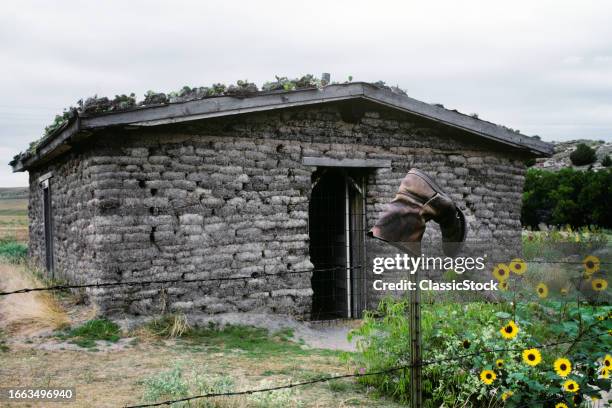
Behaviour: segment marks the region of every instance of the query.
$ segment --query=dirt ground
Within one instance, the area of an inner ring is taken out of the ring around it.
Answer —
[[[330,332],[331,346],[337,349],[351,349],[350,345],[341,338],[350,327],[340,324],[336,330],[332,324],[319,328],[315,326],[289,327],[302,339],[304,352],[295,352],[295,346],[279,353],[257,352],[207,346],[196,341],[184,341],[180,339],[162,339],[135,331],[126,334],[116,343],[99,342],[95,348],[83,348],[54,336],[55,330],[65,324],[75,325],[93,317],[96,313],[90,307],[71,304],[70,299],[57,299],[38,292],[0,298],[0,327],[4,341],[4,351],[0,351],[0,383],[2,387],[74,387],[77,400],[70,403],[54,403],[50,406],[67,407],[116,407],[142,403],[145,386],[143,380],[180,366],[185,368],[186,375],[201,374],[232,377],[235,391],[306,381],[323,376],[351,373],[356,369],[343,364],[339,352],[310,347],[307,342],[316,341],[315,347],[325,346],[321,337]],[[363,387],[349,379],[294,388],[290,393],[290,406],[311,407],[393,407],[397,404],[369,395]],[[0,285],[4,291],[41,283],[30,277],[24,267],[0,263]],[[255,406],[244,397],[231,397],[234,399],[218,402],[217,407]],[[10,403],[0,400],[0,406],[15,407],[39,407],[51,405],[40,403]],[[272,324],[282,326],[282,321],[276,321]]]

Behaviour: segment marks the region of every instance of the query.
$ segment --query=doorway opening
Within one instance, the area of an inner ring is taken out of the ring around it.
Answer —
[[[319,320],[360,317],[365,304],[365,278],[363,265],[365,257],[364,242],[365,209],[364,200],[365,178],[363,169],[324,167],[318,169],[313,175],[313,186],[309,207],[310,258],[315,268],[312,278],[313,300],[311,316],[313,320]]]

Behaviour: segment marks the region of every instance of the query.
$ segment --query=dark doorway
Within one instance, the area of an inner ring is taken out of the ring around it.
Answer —
[[[309,207],[310,258],[316,269],[312,277],[313,299],[312,316],[313,320],[359,317],[363,306],[363,282],[361,265],[364,257],[363,246],[363,227],[364,223],[363,198],[363,176],[360,171],[353,169],[331,168],[321,168],[316,171],[313,178],[314,185]]]
[[[52,209],[50,183],[49,179],[42,181],[41,185],[43,197],[43,217],[44,229],[45,251],[45,265],[47,270],[51,277],[54,277],[53,243]]]

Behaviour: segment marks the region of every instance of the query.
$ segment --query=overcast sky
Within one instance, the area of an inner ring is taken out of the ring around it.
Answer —
[[[612,2],[600,1],[395,1],[229,1],[170,1],[30,2],[21,0],[1,3],[0,14],[0,186],[27,186],[27,173],[12,174],[7,162],[41,134],[44,128],[62,109],[87,96],[135,92],[140,97],[149,89],[166,92],[183,87],[248,79],[259,85],[277,75],[294,77],[307,73],[331,72],[333,80],[382,81],[404,88],[411,97],[468,113],[478,113],[481,118],[516,128],[529,135],[537,134],[547,141],[580,138],[612,140]]]

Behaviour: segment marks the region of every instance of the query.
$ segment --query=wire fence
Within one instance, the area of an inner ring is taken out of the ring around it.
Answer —
[[[124,408],[142,408],[172,405],[172,404],[208,398],[228,397],[275,391],[299,387],[341,379],[365,377],[388,374],[408,369],[414,367],[414,364],[406,364],[382,370],[364,373],[354,373],[323,377],[316,379],[271,387],[251,389],[240,391],[221,393],[210,393],[186,397],[178,399],[168,400],[158,402],[125,406]],[[423,361],[417,365],[422,367],[455,361],[459,361],[467,358],[485,354],[491,354],[523,351],[524,348],[514,348],[507,348],[484,350],[477,352],[463,354],[441,359]],[[602,333],[597,335],[585,337],[580,335],[573,339],[560,341],[536,345],[541,349],[555,347],[566,344],[575,344],[596,339],[608,333]],[[591,328],[601,323],[599,321],[591,326]],[[556,400],[558,399],[548,399],[545,401]]]
[[[261,393],[306,386],[341,379],[365,377],[388,374],[416,367],[422,367],[457,361],[481,355],[522,351],[526,348],[502,348],[500,349],[491,349],[457,355],[452,357],[432,360],[425,360],[418,364],[408,364],[396,366],[388,369],[370,372],[358,373],[353,373],[323,377],[310,380],[271,387],[252,389],[222,393],[210,393],[152,403],[125,406],[128,408],[134,408],[164,406],[196,400],[210,398],[228,397]],[[309,274],[362,269],[363,265],[350,266],[337,266],[326,268],[309,268],[301,270],[293,270],[271,273],[265,273],[255,272],[247,276],[217,277],[186,279],[168,279],[89,283],[79,284],[66,284],[41,287],[32,287],[0,292],[0,296],[7,296],[32,292],[49,291],[60,291],[73,289],[102,288],[125,286],[170,285],[183,284],[193,284],[211,282],[220,282],[243,281],[264,278],[273,278],[294,275]],[[608,333],[603,333],[596,336],[586,336],[582,334],[573,339],[533,345],[538,348],[546,348],[555,347],[565,344],[578,344]],[[542,263],[559,264],[582,265],[582,262],[566,261],[551,261],[535,260],[527,263]],[[600,265],[608,265],[612,263],[600,261]],[[356,279],[369,279],[361,277]],[[332,276],[329,280],[335,280]]]
[[[353,266],[336,266],[325,268],[313,268],[298,270],[291,270],[271,273],[261,272],[254,272],[246,276],[213,277],[203,278],[193,278],[142,280],[107,282],[100,282],[77,284],[66,284],[52,285],[40,287],[30,287],[7,291],[0,292],[0,296],[5,296],[24,293],[44,291],[61,291],[73,289],[102,288],[124,286],[139,286],[179,284],[187,284],[211,282],[218,282],[241,281],[264,278],[271,278],[307,274],[355,270],[360,270],[364,267],[361,265]],[[525,261],[528,263],[582,265],[582,262],[564,261],[548,261],[538,260],[536,261]],[[362,276],[352,276],[350,280],[357,281],[370,281],[373,279]],[[319,281],[333,281],[336,277],[331,277],[327,279],[318,277]],[[600,262],[600,265],[612,265],[612,262]]]

